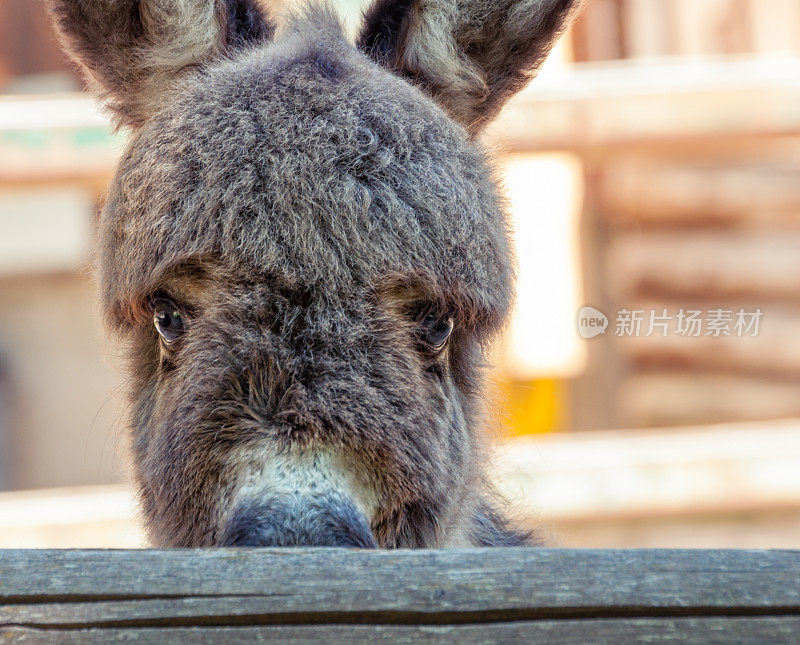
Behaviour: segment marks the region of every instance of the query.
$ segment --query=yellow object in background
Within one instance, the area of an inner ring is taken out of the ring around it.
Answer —
[[[505,190],[510,206],[510,221],[516,258],[517,294],[508,330],[500,340],[491,361],[497,368],[495,379],[499,415],[496,419],[500,436],[506,438],[568,430],[568,381],[585,371],[587,357],[586,343],[576,334],[575,317],[583,302],[581,278],[579,225],[583,199],[583,169],[580,159],[570,154],[513,154],[505,156],[502,163]]]
[[[560,379],[536,379],[524,382],[514,382],[504,381],[499,383],[499,394],[503,399],[502,408],[503,412],[502,423],[504,436],[509,437],[555,432],[565,428],[567,419],[567,390],[565,382]]]

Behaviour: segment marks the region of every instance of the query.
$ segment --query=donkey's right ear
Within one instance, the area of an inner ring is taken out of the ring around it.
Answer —
[[[164,105],[176,79],[188,71],[236,49],[272,38],[274,24],[263,12],[257,0],[46,0],[63,45],[72,58],[80,65],[91,87],[109,107],[119,125],[139,127]]]
[[[356,45],[379,63],[406,78],[429,94],[456,120],[462,123],[474,136],[499,112],[505,102],[534,76],[557,39],[577,13],[584,0],[374,0],[367,14]]]

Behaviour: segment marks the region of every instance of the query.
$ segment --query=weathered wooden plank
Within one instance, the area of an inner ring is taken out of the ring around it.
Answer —
[[[609,247],[607,260],[609,280],[619,299],[630,302],[631,296],[653,295],[658,294],[685,298],[697,297],[708,306],[711,299],[747,298],[763,303],[766,298],[800,298],[800,286],[796,278],[800,270],[800,232],[685,232],[634,232],[617,235]]]
[[[642,226],[685,224],[771,226],[780,228],[797,227],[800,208],[800,163],[764,158],[747,163],[735,162],[713,164],[662,162],[637,155],[605,164],[599,183],[600,195],[603,201],[603,214],[612,224]]]
[[[701,645],[718,642],[760,645],[764,643],[796,643],[800,630],[800,616],[782,616],[777,617],[755,617],[673,618],[552,620],[436,626],[360,625],[335,625],[227,627],[152,628],[83,629],[75,630],[39,630],[22,627],[0,629],[0,641],[14,643],[104,644],[126,642],[159,645],[195,643],[223,643],[233,645],[271,642],[304,643],[369,643],[376,642],[449,644],[454,643],[500,643],[545,642],[551,645],[582,643],[653,643],[676,642]]]
[[[696,551],[674,550],[630,551],[597,551],[542,549],[473,549],[406,551],[352,551],[337,549],[243,549],[237,550],[117,551],[37,551],[15,550],[0,552],[0,602],[4,605],[165,598],[220,598],[229,596],[259,598],[259,614],[276,616],[350,613],[424,617],[460,614],[464,619],[546,617],[549,612],[600,613],[634,608],[651,610],[709,608],[731,612],[778,607],[800,613],[800,551]]]
[[[800,306],[795,303],[758,305],[754,302],[722,301],[714,293],[714,305],[698,301],[655,300],[626,301],[628,310],[645,312],[641,335],[614,338],[618,351],[637,368],[712,372],[776,378],[780,380],[800,378]],[[679,311],[712,311],[720,308],[733,313],[729,331],[730,335],[707,335],[706,321],[698,336],[676,334]],[[736,312],[743,310],[749,314],[759,309],[762,313],[757,336],[735,330]],[[656,316],[662,316],[664,309],[671,318],[666,335],[657,326],[648,337],[650,312],[654,311]]]
[[[682,424],[720,423],[736,421],[791,418],[800,416],[800,384],[792,380],[765,379],[762,375],[744,376],[721,373],[700,373],[688,371],[635,372],[622,380],[617,401],[624,424],[636,427],[671,426]]]
[[[800,133],[800,113],[796,108],[800,100],[800,68],[792,56],[770,58],[698,62],[691,65],[673,61],[648,61],[647,65],[628,62],[574,65],[567,73],[549,79],[541,77],[509,104],[500,118],[489,130],[491,140],[505,149],[516,151],[556,150],[597,151],[607,155],[608,147],[661,146],[666,143],[719,142],[727,140],[742,146],[748,139],[792,135]]]
[[[777,535],[764,532],[753,541],[757,520],[751,514],[782,510],[791,518],[790,508],[800,512],[800,477],[796,477],[800,455],[800,423],[794,419],[771,422],[695,427],[584,432],[574,436],[552,435],[522,439],[508,445],[498,445],[492,462],[497,464],[494,483],[502,496],[536,512],[535,520],[575,526],[581,523],[616,523],[603,546],[633,545],[638,537],[635,529],[625,525],[626,521],[662,518],[677,523],[670,532],[665,531],[661,542],[651,541],[653,547],[705,539],[679,523],[685,520],[689,526],[701,514],[708,521],[730,521],[738,515],[740,523],[751,527],[732,532],[730,524],[723,524],[708,546],[772,546]],[[800,523],[787,519],[783,544],[790,547],[799,543]]]
[[[619,608],[609,611],[605,607],[567,608],[536,612],[518,612],[520,619],[515,621],[515,614],[500,612],[494,614],[487,612],[469,613],[449,612],[424,614],[400,612],[327,612],[322,608],[317,612],[286,614],[275,614],[272,600],[262,597],[230,596],[218,597],[128,600],[62,603],[12,604],[0,608],[0,629],[24,626],[33,629],[48,630],[107,629],[129,627],[151,628],[170,626],[216,626],[278,624],[390,624],[459,625],[498,623],[505,621],[521,622],[544,621],[549,619],[584,620],[606,615],[617,617],[658,614],[662,617],[685,617],[695,614],[714,616],[715,612],[737,616],[751,612],[755,615],[782,615],[787,609],[782,607],[741,609],[675,607],[661,608],[657,612],[645,607]],[[795,607],[787,610],[798,614],[793,617],[800,622],[800,615]]]

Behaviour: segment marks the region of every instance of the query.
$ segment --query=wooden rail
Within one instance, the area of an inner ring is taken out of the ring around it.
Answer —
[[[796,475],[800,456],[800,419],[695,427],[560,433],[495,443],[491,457],[493,485],[514,509],[517,520],[549,532],[553,545],[589,547],[792,548],[800,544],[800,478]],[[0,493],[0,548],[134,548],[147,544],[136,516],[135,492],[128,484]],[[583,532],[608,522],[638,522],[636,532],[620,523],[615,538],[598,538]],[[736,358],[739,348],[722,343],[719,361]],[[785,341],[780,346],[800,363],[800,351],[789,351],[794,346]],[[682,529],[664,532],[662,522],[678,522]],[[695,350],[697,360],[709,353],[701,343]],[[656,337],[627,340],[654,341]],[[580,525],[582,534],[572,533]]]
[[[731,140],[736,146],[750,144],[763,145],[763,139],[800,134],[800,67],[797,56],[780,56],[698,60],[666,59],[641,63],[628,61],[598,64],[589,63],[574,65],[567,72],[535,80],[506,110],[489,135],[490,141],[502,150],[521,152],[567,150],[586,154],[615,147],[652,146],[678,141],[684,146],[696,142]],[[112,134],[107,120],[88,96],[70,94],[45,97],[0,97],[0,184],[13,185],[49,182],[84,182],[100,188],[110,177],[123,146],[124,136]]]
[[[687,146],[729,143],[735,148],[754,144],[762,146],[765,139],[797,135],[800,130],[800,115],[796,109],[800,96],[800,69],[797,56],[781,56],[686,60],[679,58],[640,62],[588,63],[573,65],[566,74],[537,78],[506,108],[498,121],[490,129],[490,140],[502,149],[520,152],[549,150],[570,151],[585,155],[599,154],[604,160],[610,149],[654,148],[662,150],[666,144],[677,144],[685,151]]]
[[[334,549],[246,549],[238,550],[120,551],[0,551],[0,642],[108,643],[126,641],[150,643],[202,642],[249,643],[281,638],[295,642],[454,642],[577,642],[790,643],[800,638],[800,551],[592,551],[536,549],[479,549],[436,551],[353,551]]]

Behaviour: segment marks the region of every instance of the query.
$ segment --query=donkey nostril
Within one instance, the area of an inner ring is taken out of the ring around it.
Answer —
[[[262,546],[319,546],[375,548],[377,544],[362,513],[349,501],[333,496],[328,496],[321,498],[295,498],[287,501],[277,500],[247,504],[236,509],[226,525],[220,545],[229,547]]]

